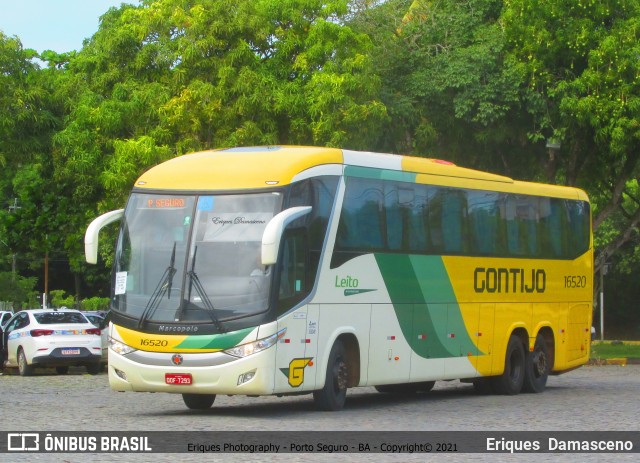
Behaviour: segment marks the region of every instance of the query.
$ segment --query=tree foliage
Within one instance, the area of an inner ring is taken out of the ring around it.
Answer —
[[[594,206],[594,227],[598,232],[599,253],[598,266],[618,249],[638,241],[640,202],[636,185],[640,172],[639,63],[640,3],[636,0],[579,1],[547,0],[413,0],[400,19],[388,23],[400,25],[373,36],[377,49],[381,50],[393,43],[393,54],[376,54],[384,83],[384,100],[397,125],[391,124],[382,145],[392,150],[442,156],[464,165],[485,169],[524,179],[580,186],[590,193]],[[368,14],[380,22],[391,13],[383,6]]]
[[[640,51],[640,3],[636,0],[618,0],[565,2],[560,0],[535,1],[509,0],[506,4],[504,16],[512,54],[527,67],[527,85],[546,101],[546,119],[543,124],[563,144],[557,158],[551,160],[553,177],[569,184],[578,184],[591,192],[595,203],[594,228],[598,228],[608,220],[616,223],[618,233],[608,239],[602,234],[598,265],[631,239],[637,239],[640,220],[640,199],[634,186],[640,173],[640,64],[637,59]]]
[[[0,195],[2,207],[0,211],[0,244],[6,255],[10,256],[12,273],[32,269],[42,263],[46,251],[52,246],[62,246],[65,240],[66,211],[59,198],[65,196],[61,185],[53,181],[53,164],[51,158],[51,137],[60,127],[62,119],[62,109],[53,96],[54,74],[40,68],[32,60],[38,55],[32,50],[24,50],[19,38],[9,38],[0,32],[0,163],[3,172],[0,178]]]
[[[99,30],[69,64],[65,88],[71,104],[71,121],[56,138],[58,169],[62,176],[75,175],[85,186],[83,192],[89,199],[96,188],[103,188],[109,197],[122,204],[124,194],[138,175],[148,167],[175,155],[215,147],[274,143],[349,145],[362,148],[384,118],[384,106],[376,99],[379,83],[367,54],[371,44],[366,34],[358,34],[336,20],[348,11],[344,1],[325,2],[316,0],[233,0],[229,2],[212,1],[157,0],[111,10],[104,16]]]
[[[32,277],[23,277],[10,272],[0,272],[0,300],[9,302],[14,309],[37,307],[37,293],[34,289],[36,285],[36,278]]]
[[[509,55],[501,17],[502,0],[453,0],[445,1],[415,0],[393,21],[384,36],[378,35],[377,48],[390,50],[381,57],[386,103],[397,124],[390,127],[392,131],[383,142],[388,150],[447,158],[467,166],[496,171],[519,177],[532,173],[544,150],[544,143],[532,136],[536,123],[533,109],[540,103],[533,92],[524,85],[525,73],[524,66]],[[381,9],[370,15],[383,14],[380,21],[391,12]]]
[[[21,42],[17,37],[8,37],[0,31],[0,109],[0,165],[4,168],[31,161],[49,148],[48,138],[50,131],[56,125],[56,117],[48,109],[48,93],[46,87],[41,84],[41,74],[37,72],[39,67],[31,61],[37,55],[33,50],[23,49]]]

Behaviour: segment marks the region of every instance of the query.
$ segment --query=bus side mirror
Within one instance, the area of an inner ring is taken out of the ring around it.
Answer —
[[[85,235],[85,258],[88,264],[97,264],[98,240],[99,231],[107,225],[120,219],[123,215],[124,209],[120,209],[109,212],[102,215],[93,220],[87,228]]]
[[[287,209],[281,212],[272,218],[265,228],[262,239],[261,262],[264,266],[275,264],[277,260],[281,238],[285,228],[289,223],[311,212],[312,206],[301,206]]]

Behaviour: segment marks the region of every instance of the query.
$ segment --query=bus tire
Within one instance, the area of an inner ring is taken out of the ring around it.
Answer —
[[[213,404],[215,400],[216,396],[215,394],[182,394],[182,397],[185,404],[189,409],[202,410],[209,409]]]
[[[538,334],[535,342],[533,351],[527,353],[525,363],[525,377],[523,387],[524,392],[540,393],[545,390],[550,368],[548,351],[543,334]]]
[[[475,392],[479,395],[489,395],[493,393],[492,378],[490,377],[481,377],[483,378],[478,378],[473,381],[473,385]]]
[[[520,338],[516,335],[512,335],[509,340],[505,358],[505,365],[503,374],[492,378],[492,387],[495,393],[503,395],[516,395],[522,390],[525,374],[525,352],[523,344]]]
[[[332,347],[327,365],[325,383],[323,389],[313,392],[314,401],[317,408],[324,411],[337,411],[343,408],[346,400],[346,396],[348,381],[348,368],[345,348],[341,341],[337,340]]]

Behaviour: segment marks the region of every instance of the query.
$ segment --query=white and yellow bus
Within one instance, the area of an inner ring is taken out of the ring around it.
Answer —
[[[180,156],[150,169],[138,179],[124,210],[113,211],[94,220],[85,233],[87,262],[96,262],[99,229],[121,218],[113,275],[108,377],[113,390],[178,393],[190,409],[210,408],[217,394],[254,396],[311,393],[319,409],[336,410],[343,408],[348,387],[371,386],[387,394],[429,391],[437,380],[458,379],[473,383],[477,391],[504,394],[544,391],[548,376],[582,366],[589,359],[593,274],[593,250],[588,196],[580,189],[515,181],[510,178],[458,167],[446,161],[327,148],[277,146],[215,150]]]

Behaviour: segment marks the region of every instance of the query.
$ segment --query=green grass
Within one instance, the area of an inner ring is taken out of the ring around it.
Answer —
[[[610,341],[594,341],[591,346],[591,357],[595,359],[628,358],[640,358],[640,342],[636,341],[618,341],[614,343]]]

